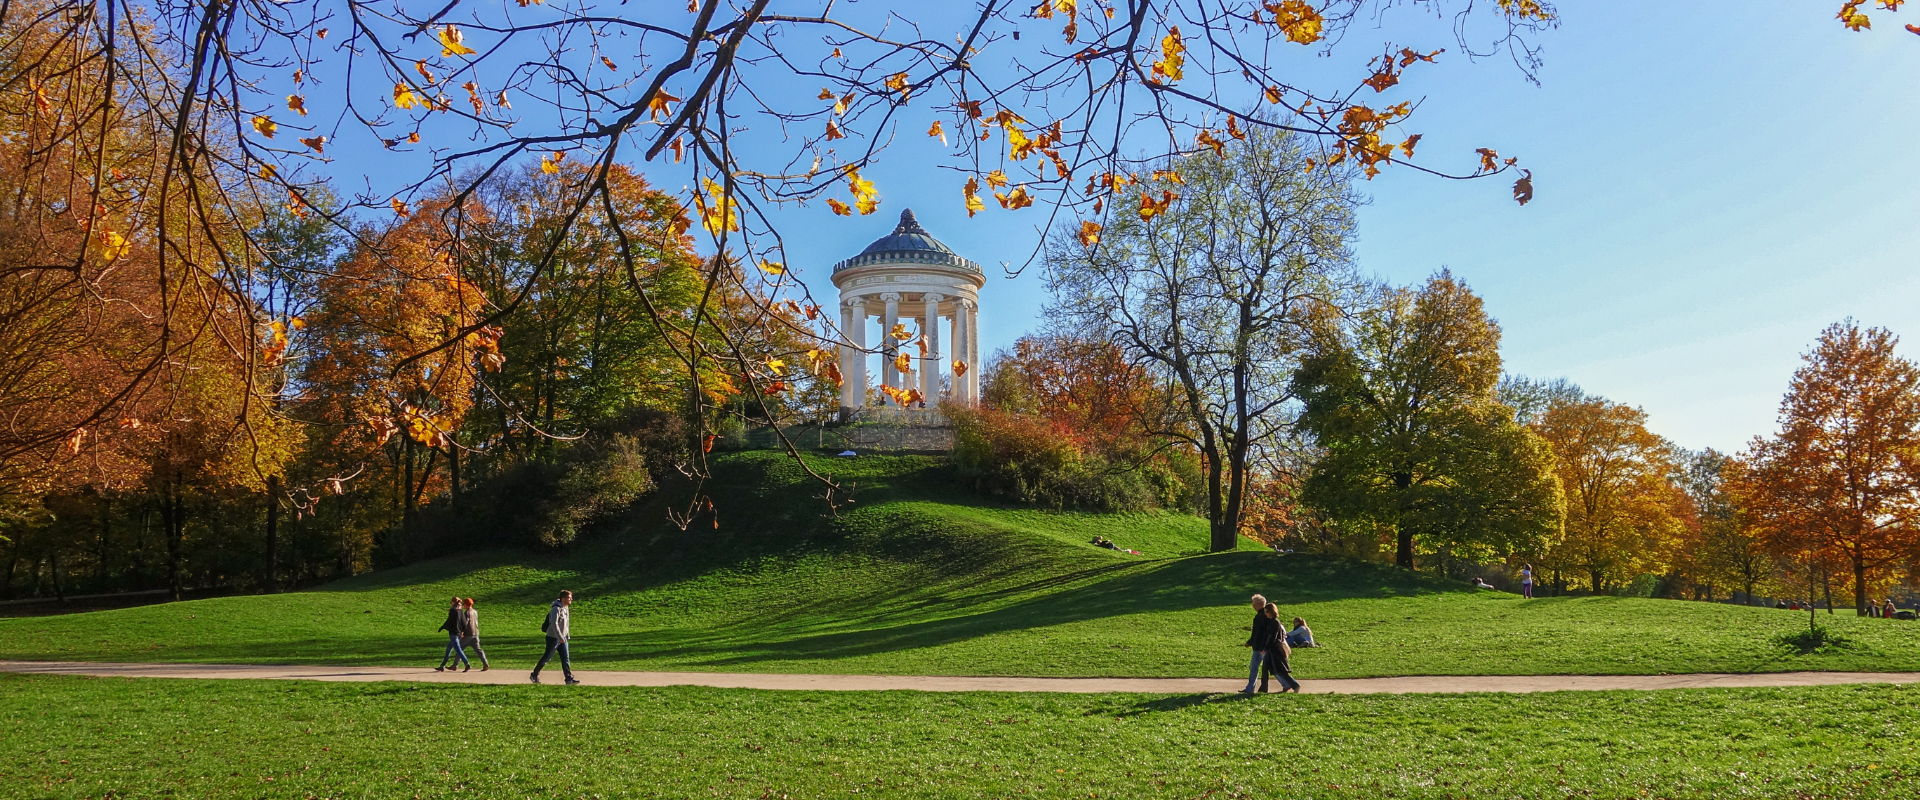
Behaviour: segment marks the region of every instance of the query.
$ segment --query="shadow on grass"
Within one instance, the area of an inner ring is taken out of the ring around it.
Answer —
[[[1177,695],[1142,701],[1128,705],[1091,709],[1085,713],[1089,716],[1107,716],[1121,718],[1180,711],[1201,706],[1250,701],[1254,699],[1256,695],[1239,693],[1216,693],[1209,692],[1183,695]]]

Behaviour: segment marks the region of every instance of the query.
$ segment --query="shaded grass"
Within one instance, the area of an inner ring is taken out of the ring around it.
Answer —
[[[1920,794],[1920,755],[1908,735],[1920,721],[1920,688],[1895,686],[1480,695],[1339,696],[1073,695],[764,692],[697,688],[645,689],[0,677],[0,797],[791,797],[924,797],[1517,798],[1895,798]]]
[[[672,530],[657,507],[639,507],[621,524],[563,553],[501,551],[449,558],[346,580],[307,593],[214,599],[35,619],[0,619],[0,658],[272,663],[419,664],[438,659],[444,599],[452,593],[479,598],[488,653],[502,665],[523,665],[539,655],[539,620],[548,600],[563,587],[577,591],[575,655],[586,668],[1002,675],[1193,676],[1233,674],[1244,661],[1245,597],[1259,590],[1310,621],[1328,647],[1297,652],[1294,664],[1304,678],[1421,674],[1532,674],[1827,670],[1920,670],[1920,624],[1836,616],[1824,621],[1853,644],[1797,655],[1772,639],[1805,626],[1797,614],[1724,605],[1613,598],[1523,600],[1375,565],[1247,549],[1207,555],[1205,522],[1174,514],[1099,515],[1012,509],[983,502],[959,488],[943,462],[922,456],[816,460],[816,466],[858,486],[857,504],[831,520],[797,467],[778,454],[740,453],[719,458],[712,493],[722,499],[720,529]],[[1090,547],[1085,541],[1098,533],[1146,554],[1137,556]]]

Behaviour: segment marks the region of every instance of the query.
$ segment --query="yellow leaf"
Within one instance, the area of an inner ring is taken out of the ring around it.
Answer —
[[[1181,35],[1177,26],[1171,26],[1168,33],[1161,41],[1162,58],[1151,65],[1151,75],[1169,82],[1180,80],[1183,76],[1184,54],[1186,49]]]
[[[1310,44],[1322,38],[1324,20],[1317,10],[1302,0],[1284,0],[1277,4],[1268,3],[1267,8],[1276,15],[1275,23],[1290,41],[1301,44]]]
[[[1278,104],[1282,101],[1281,93],[1278,87],[1270,86],[1264,88],[1263,93],[1264,98],[1271,104]]]
[[[965,375],[968,370],[968,366],[966,362],[961,360],[956,359],[951,362],[953,377],[957,378]]]
[[[987,182],[989,186],[997,188],[1006,186],[1010,182],[1008,177],[1002,170],[996,169],[989,173],[986,177]]]
[[[540,169],[543,173],[550,174],[557,174],[561,171],[559,165],[566,155],[562,152],[551,152],[542,157]]]
[[[849,188],[855,199],[854,206],[864,215],[873,213],[877,210],[879,202],[879,196],[873,183],[860,175],[856,169],[848,173]]]
[[[702,219],[702,224],[709,232],[717,235],[725,231],[740,231],[740,223],[731,198],[726,195],[724,187],[709,178],[702,178],[704,193],[695,195],[696,203]]]
[[[290,328],[297,331],[305,328],[307,324],[305,320],[299,316],[293,316],[288,319],[288,324]]]
[[[905,323],[896,323],[893,328],[889,331],[888,336],[898,341],[905,342],[915,337],[907,328]]]
[[[455,25],[449,24],[443,27],[438,34],[438,41],[443,47],[442,56],[447,57],[458,55],[474,55],[476,51],[464,45],[462,35]]]
[[[939,138],[944,146],[949,143],[947,136],[943,129],[941,121],[937,120],[932,123],[927,133],[928,137],[935,137]]]
[[[404,110],[412,109],[421,105],[423,98],[412,90],[410,86],[404,83],[396,83],[393,88],[393,102],[396,108]]]
[[[904,72],[900,72],[886,78],[884,82],[886,87],[891,90],[900,92],[904,95],[909,93],[908,78],[908,73]]]
[[[770,373],[777,376],[785,376],[787,365],[784,360],[775,358],[767,361],[766,365]]]
[[[262,135],[268,138],[272,138],[277,131],[277,124],[268,117],[256,115],[252,119],[251,123],[253,128]]]
[[[106,229],[102,236],[102,242],[99,256],[102,264],[110,264],[123,256],[130,250],[131,244],[123,235],[116,231]]]
[[[908,373],[912,371],[912,360],[910,354],[902,352],[895,357],[893,364],[898,371],[902,373]]]
[[[1003,193],[996,192],[995,196],[1004,209],[1015,210],[1033,205],[1033,201],[1023,185],[1014,187],[1009,193]]]
[[[968,217],[971,217],[985,208],[984,203],[978,195],[979,185],[978,179],[970,176],[963,190]]]
[[[767,274],[776,276],[786,274],[786,269],[783,263],[762,259],[758,264],[759,268]]]

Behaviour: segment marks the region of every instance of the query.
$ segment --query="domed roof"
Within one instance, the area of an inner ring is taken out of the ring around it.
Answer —
[[[920,226],[911,210],[907,209],[902,212],[898,225],[891,233],[876,240],[861,251],[860,256],[895,253],[929,252],[950,255],[958,255]]]

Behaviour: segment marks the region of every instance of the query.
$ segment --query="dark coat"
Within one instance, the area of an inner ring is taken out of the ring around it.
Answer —
[[[1275,641],[1281,632],[1281,625],[1277,619],[1272,619],[1260,614],[1256,614],[1252,627],[1251,635],[1245,645],[1255,650],[1263,651],[1272,649],[1276,646]]]
[[[466,615],[464,609],[450,608],[446,619],[438,630],[466,637],[470,635],[468,628]]]

